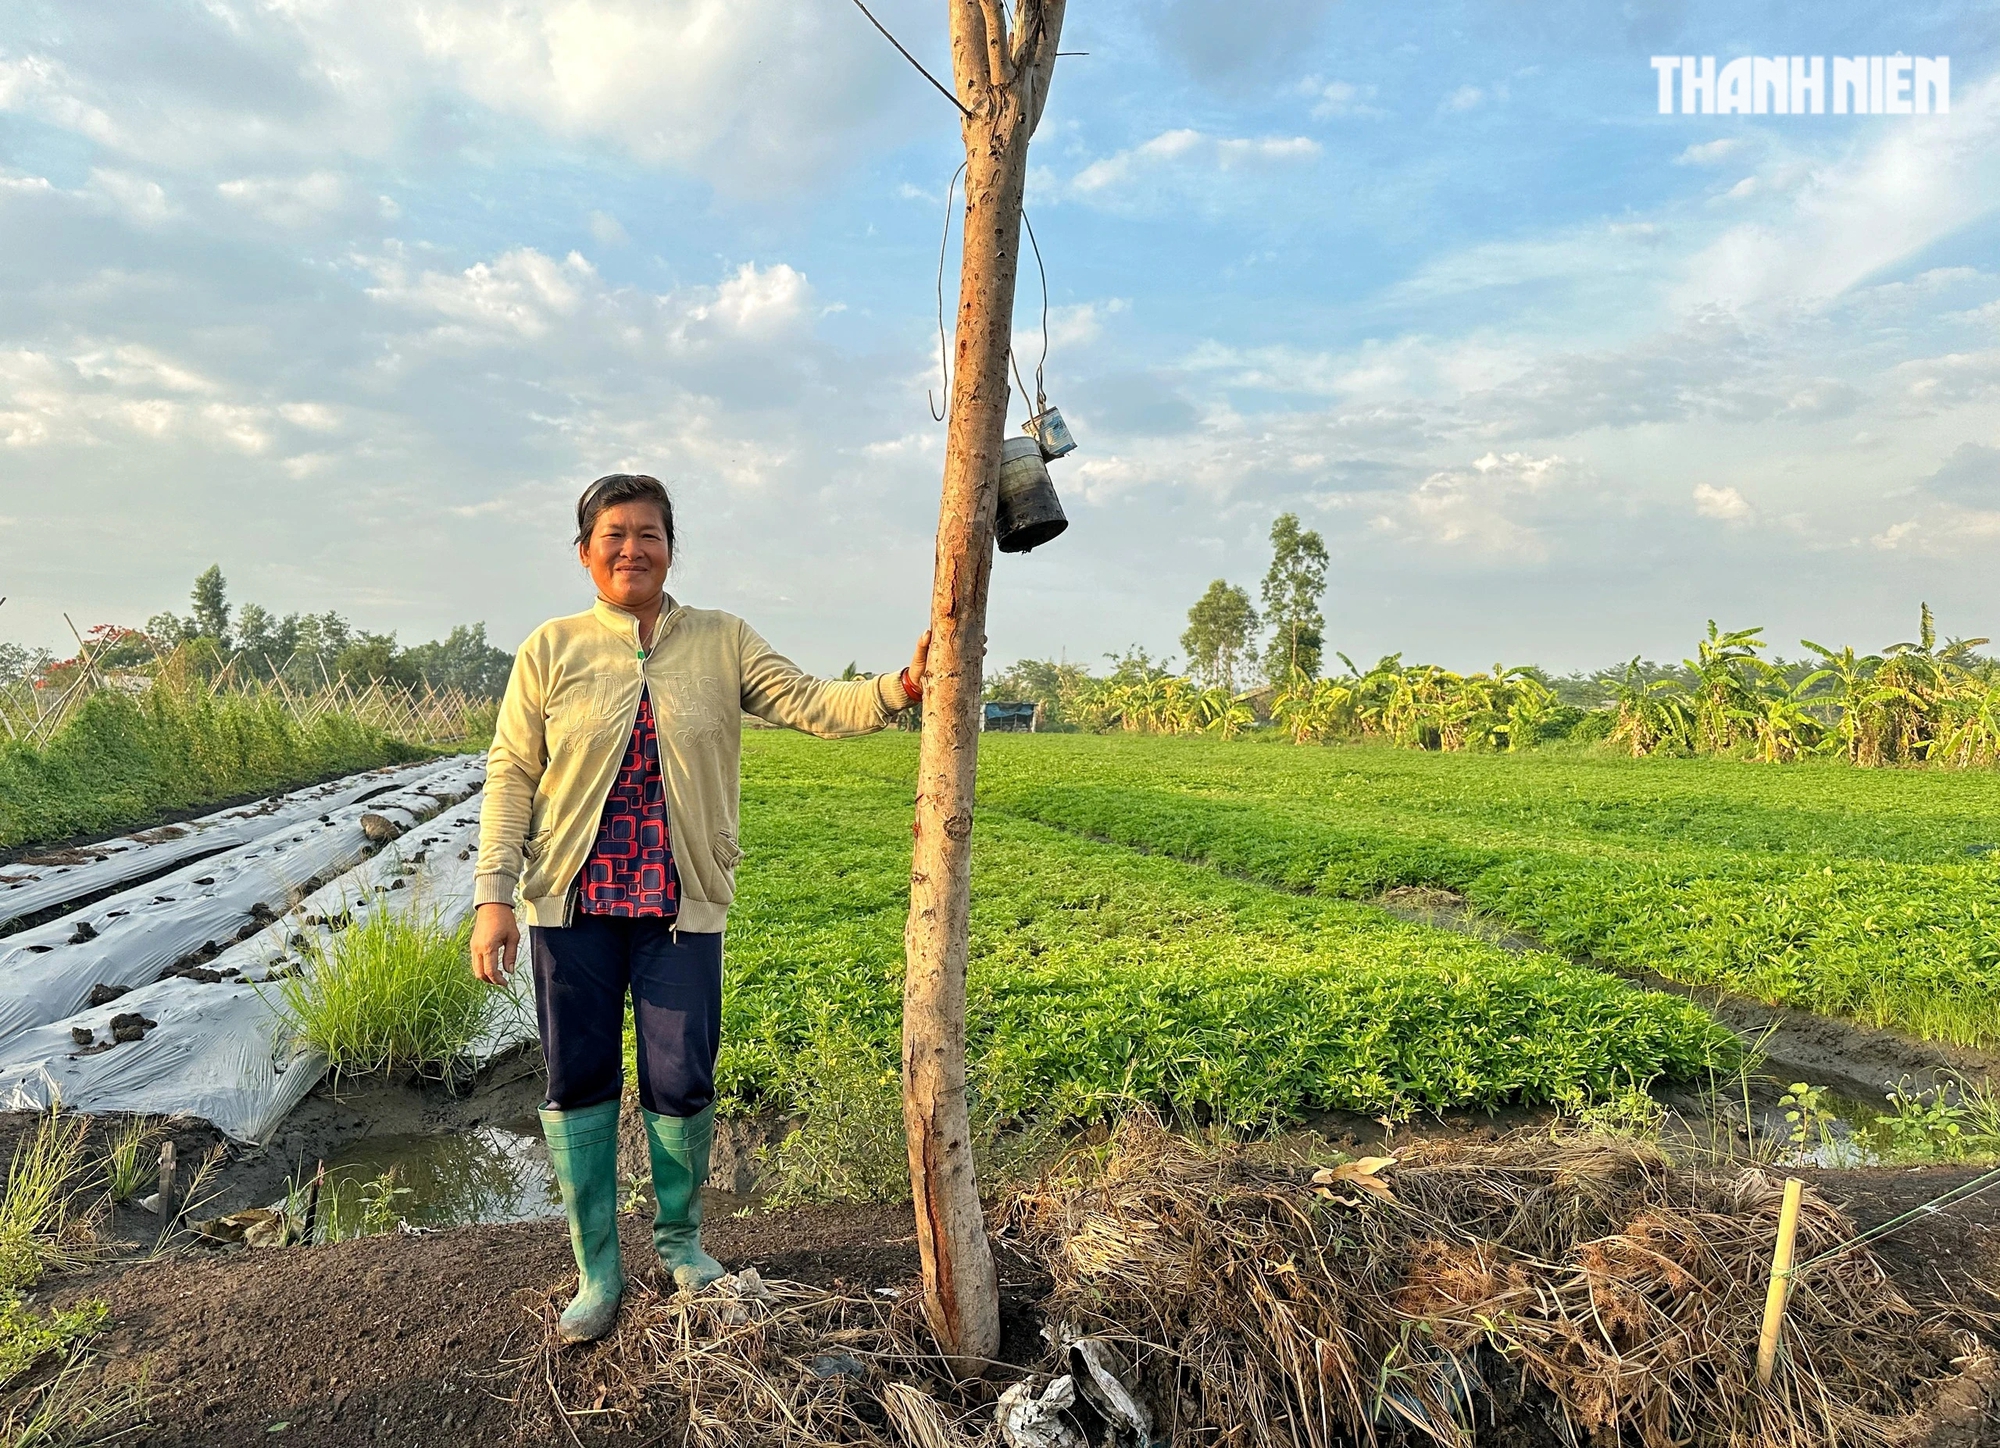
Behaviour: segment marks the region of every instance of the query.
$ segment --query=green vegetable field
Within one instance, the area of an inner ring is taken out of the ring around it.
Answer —
[[[1208,1111],[1231,1122],[1281,1121],[1315,1108],[1398,1110],[1575,1098],[1658,1077],[1692,1078],[1730,1062],[1734,1043],[1698,1008],[1547,954],[1519,955],[1462,935],[1404,922],[1352,901],[1310,896],[1089,838],[1105,821],[1056,819],[1061,797],[1098,798],[1059,781],[1069,775],[1129,791],[1130,818],[1171,820],[1180,794],[1168,783],[1184,760],[1190,785],[1209,760],[1237,761],[1253,774],[1310,751],[1054,736],[994,739],[985,746],[994,800],[977,821],[969,1024],[973,1085],[984,1107],[1008,1117],[1098,1117],[1129,1101]],[[759,732],[745,737],[743,868],[732,918],[720,1087],[742,1104],[787,1102],[802,1052],[831,1029],[890,1071],[897,1057],[915,737],[899,734],[835,745]]]
[[[2000,1038],[2000,775],[1985,771],[1863,770],[1828,761],[1767,768],[1707,759],[1630,759],[1593,753],[1513,755],[1423,754],[1362,745],[1304,749],[1143,737],[992,737],[983,747],[982,796],[990,813],[1203,864],[1221,873],[1326,897],[1368,898],[1397,885],[1438,885],[1559,950],[1957,1043],[1990,1044]]]

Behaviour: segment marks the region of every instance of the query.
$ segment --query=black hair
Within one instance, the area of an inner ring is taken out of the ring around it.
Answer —
[[[577,544],[587,544],[598,518],[607,507],[631,501],[640,501],[654,503],[661,512],[666,543],[670,558],[675,553],[676,535],[672,500],[665,486],[657,479],[649,475],[613,474],[599,478],[584,491],[577,504]]]

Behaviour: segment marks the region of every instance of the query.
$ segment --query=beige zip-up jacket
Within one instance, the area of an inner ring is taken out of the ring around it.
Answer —
[[[650,647],[641,650],[637,617],[600,598],[590,611],[545,622],[521,646],[502,702],[489,755],[475,876],[475,903],[514,903],[518,891],[528,925],[563,926],[567,898],[595,840],[604,803],[630,742],[642,689],[649,690],[657,727],[672,849],[681,887],[680,930],[721,932],[733,894],[737,861],[741,714],[829,739],[881,730],[909,705],[897,673],[852,682],[814,679],[775,651],[741,619],[722,611],[686,608],[668,596]]]

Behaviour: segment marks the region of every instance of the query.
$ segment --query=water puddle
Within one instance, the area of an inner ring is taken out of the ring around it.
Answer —
[[[1841,1169],[1881,1165],[1888,1161],[1878,1120],[1884,1113],[1887,1103],[1863,1101],[1828,1087],[1815,1091],[1802,1121],[1788,1118],[1788,1110],[1797,1114],[1797,1105],[1780,1100],[1753,1100],[1751,1108],[1760,1146],[1776,1155],[1776,1164]]]
[[[391,1229],[398,1219],[418,1228],[534,1220],[562,1215],[560,1201],[539,1124],[531,1117],[504,1125],[484,1125],[459,1133],[384,1135],[364,1139],[327,1164],[327,1187],[321,1201],[319,1234],[323,1241]]]
[[[561,1201],[539,1122],[533,1115],[501,1125],[484,1125],[461,1133],[385,1134],[359,1140],[328,1162],[316,1236],[322,1242],[392,1231],[399,1220],[412,1227],[435,1228],[527,1221],[561,1217]],[[704,1209],[711,1219],[756,1208],[761,1198],[708,1187],[703,1192]],[[649,1182],[620,1180],[621,1209],[652,1212]]]

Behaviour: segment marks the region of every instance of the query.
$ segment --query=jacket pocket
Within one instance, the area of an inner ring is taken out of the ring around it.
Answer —
[[[520,886],[524,897],[533,898],[548,893],[546,880],[547,854],[554,835],[554,829],[547,829],[533,835],[523,844]]]
[[[726,870],[733,870],[742,858],[742,852],[735,834],[725,830],[717,832],[714,849],[715,858],[719,866]]]

